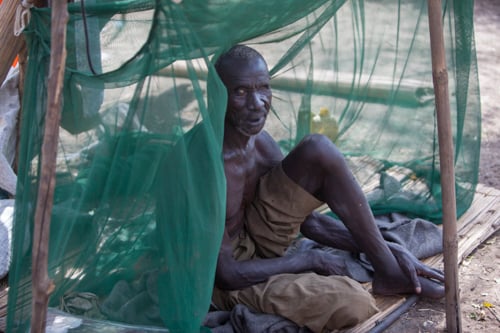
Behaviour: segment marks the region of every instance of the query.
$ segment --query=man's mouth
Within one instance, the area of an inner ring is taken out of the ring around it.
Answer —
[[[258,117],[260,118],[249,119],[248,122],[251,126],[257,126],[262,125],[260,124],[264,121],[264,117]]]

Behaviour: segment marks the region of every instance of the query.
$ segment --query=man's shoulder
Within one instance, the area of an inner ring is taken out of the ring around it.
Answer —
[[[272,143],[276,145],[278,144],[276,142],[268,132],[264,130],[262,130],[256,137],[256,142],[265,143]]]
[[[281,156],[282,155],[281,150],[278,144],[267,131],[262,131],[257,135],[255,143],[257,149],[261,152],[267,155],[273,156],[274,158],[277,155]]]

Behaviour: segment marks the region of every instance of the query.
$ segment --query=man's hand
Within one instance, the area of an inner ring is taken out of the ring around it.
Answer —
[[[345,276],[349,276],[349,274],[345,260],[345,258],[327,252],[319,249],[312,249],[307,251],[307,254],[313,264],[313,271],[318,274],[326,276],[333,275]]]
[[[420,261],[404,247],[396,243],[388,242],[388,246],[391,251],[395,257],[400,266],[404,273],[408,276],[412,283],[415,289],[415,294],[420,294],[422,290],[421,283],[419,277],[423,277],[436,280],[444,283],[444,275],[442,271],[435,269],[424,264]]]

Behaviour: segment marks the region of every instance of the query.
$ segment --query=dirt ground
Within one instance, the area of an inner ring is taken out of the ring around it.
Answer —
[[[500,38],[497,33],[500,29],[500,0],[475,0],[475,37],[478,61],[482,116],[482,141],[479,182],[500,190],[500,132],[497,128],[500,124],[500,107],[498,103],[500,80]],[[460,302],[462,327],[463,332],[500,332],[500,231],[496,233],[474,251],[459,267]],[[420,300],[384,332],[391,333],[446,332],[445,300],[434,301]]]

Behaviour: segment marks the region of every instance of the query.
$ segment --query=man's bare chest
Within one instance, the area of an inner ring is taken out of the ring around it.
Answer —
[[[244,165],[234,164],[229,164],[225,166],[227,190],[227,202],[228,208],[232,208],[234,210],[238,210],[251,203],[254,198],[259,179],[262,173],[261,168],[253,161],[248,161],[250,162]]]

